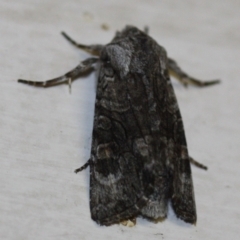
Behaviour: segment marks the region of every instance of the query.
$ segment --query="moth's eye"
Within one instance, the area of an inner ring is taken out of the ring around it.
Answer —
[[[110,78],[114,76],[114,71],[112,67],[110,59],[107,53],[106,52],[102,52],[101,59],[103,63],[102,67],[102,71],[103,73],[106,77],[110,77]]]
[[[110,63],[110,59],[106,51],[105,50],[104,52],[105,48],[102,52],[100,57],[103,62],[106,63]]]

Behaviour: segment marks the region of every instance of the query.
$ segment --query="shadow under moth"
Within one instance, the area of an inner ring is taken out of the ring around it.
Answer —
[[[90,165],[90,207],[92,219],[101,225],[110,225],[118,223],[125,223],[129,221],[134,224],[136,218],[140,216],[155,221],[166,218],[169,200],[177,217],[188,223],[195,224],[197,219],[192,178],[190,164],[192,162],[201,167],[206,168],[189,157],[182,119],[172,85],[171,84],[169,74],[173,75],[185,85],[192,84],[199,86],[207,86],[215,84],[220,80],[206,81],[201,81],[191,77],[184,72],[173,59],[168,58],[165,49],[149,36],[146,28],[144,32],[132,26],[126,26],[122,31],[118,32],[110,43],[106,45],[84,45],[77,43],[66,34],[62,33],[65,38],[77,47],[95,56],[82,61],[73,69],[63,76],[42,82],[18,79],[18,82],[43,87],[47,87],[64,83],[71,85],[71,81],[84,74],[94,70],[94,65],[98,66],[99,71],[95,105],[95,112],[92,137],[91,155],[86,164],[76,170],[77,173]]]

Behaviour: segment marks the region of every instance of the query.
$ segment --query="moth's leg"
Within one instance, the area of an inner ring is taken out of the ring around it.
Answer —
[[[66,39],[72,44],[76,47],[81,49],[93,55],[100,56],[101,51],[104,46],[99,44],[93,45],[85,45],[77,43],[77,42],[70,37],[64,32],[61,32],[61,33],[65,38]]]
[[[190,163],[191,163],[197,167],[198,167],[202,169],[207,170],[208,169],[207,166],[206,166],[201,163],[200,163],[192,158],[193,157],[189,157],[189,159]]]
[[[73,172],[77,173],[87,168],[91,163],[91,159],[89,159],[84,165],[79,168],[75,169],[75,171]]]
[[[192,77],[191,77],[183,71],[173,59],[168,58],[168,70],[170,74],[171,75],[178,79],[183,85],[187,86],[188,84],[192,84],[200,87],[213,85],[219,83],[220,81],[221,80],[217,80],[203,81],[199,80]]]
[[[66,73],[66,74],[56,78],[44,81],[39,81],[27,80],[19,79],[18,82],[26,84],[31,85],[38,87],[48,87],[65,83],[68,83],[70,87],[71,86],[71,82],[80,75],[88,71],[92,71],[94,70],[92,66],[92,65],[98,61],[98,58],[89,58],[83,61],[73,69],[70,71]]]

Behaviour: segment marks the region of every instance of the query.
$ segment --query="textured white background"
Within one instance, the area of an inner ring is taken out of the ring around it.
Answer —
[[[162,1],[146,0],[133,1],[75,0],[62,1],[52,0],[24,0],[18,1],[1,0],[0,5],[0,228],[0,240],[21,239],[27,240],[98,239],[219,239],[238,239],[240,232],[240,128],[240,25],[240,1],[206,0],[181,1],[167,0]],[[69,94],[67,85],[46,89],[35,88],[19,84],[15,81],[19,78],[42,80],[58,76],[73,68],[79,61],[85,59],[87,54],[72,47],[59,33],[64,30],[75,39],[82,43],[108,43],[114,35],[116,30],[121,30],[127,23],[142,28],[147,25],[150,29],[150,33],[187,72],[196,77],[207,79],[221,78],[222,84],[204,89],[192,87],[186,89],[173,79],[173,83],[183,117],[190,154],[196,159],[209,167],[208,172],[192,167],[198,215],[197,226],[192,226],[177,219],[171,209],[168,217],[164,222],[155,224],[139,218],[134,228],[129,228],[119,225],[108,227],[100,227],[90,219],[89,202],[89,169],[77,175],[73,174],[74,169],[85,163],[89,158],[95,94],[95,78],[94,74],[74,82],[72,86],[72,94]],[[102,30],[101,24],[108,24],[109,30]]]

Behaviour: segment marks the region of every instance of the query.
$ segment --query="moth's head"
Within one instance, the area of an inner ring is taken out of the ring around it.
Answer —
[[[115,36],[113,40],[111,41],[116,41],[120,39],[122,39],[126,37],[130,37],[132,36],[137,37],[139,35],[147,35],[144,32],[133,26],[128,25],[121,31],[117,31]]]
[[[123,41],[122,42],[116,43],[111,43],[105,46],[101,53],[100,59],[102,63],[102,68],[106,67],[110,68],[111,67],[116,74],[121,78],[123,78],[127,75],[129,71],[132,54],[132,46],[127,43]]]
[[[109,44],[105,45],[101,52],[100,59],[103,68],[106,66],[111,67],[115,74],[121,81],[125,79],[129,73],[138,74],[143,74],[148,71],[151,67],[151,63],[154,59],[154,61],[158,62],[158,56],[157,52],[160,48],[154,40],[150,38],[147,34],[135,27],[131,26],[126,26],[122,31],[117,33],[115,37]]]

